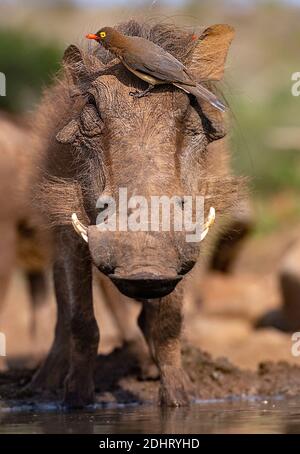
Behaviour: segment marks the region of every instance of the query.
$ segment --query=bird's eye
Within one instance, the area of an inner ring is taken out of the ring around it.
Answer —
[[[101,38],[105,38],[106,36],[106,32],[100,32],[100,36]]]

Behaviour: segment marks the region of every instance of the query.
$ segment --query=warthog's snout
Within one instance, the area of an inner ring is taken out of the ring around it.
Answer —
[[[162,234],[157,232],[154,235],[143,232],[121,232],[99,231],[95,225],[88,228],[88,243],[90,252],[94,263],[100,271],[108,276],[122,294],[135,299],[149,299],[160,298],[171,293],[182,278],[181,272],[180,259],[177,250],[172,243],[172,236],[166,233]]]
[[[199,251],[199,247],[185,241],[184,232],[123,232],[103,230],[94,225],[87,227],[79,221],[75,213],[72,216],[72,224],[77,233],[88,243],[89,249],[93,262],[101,272],[107,275],[116,286],[120,292],[129,297],[137,299],[151,299],[163,297],[171,293],[182,278],[195,264]],[[204,239],[215,218],[214,209],[211,207],[208,219],[204,226],[200,241]]]
[[[159,276],[143,273],[129,276],[121,276],[110,274],[109,277],[119,290],[120,292],[129,297],[137,299],[150,299],[163,297],[171,293],[182,278],[182,276]]]

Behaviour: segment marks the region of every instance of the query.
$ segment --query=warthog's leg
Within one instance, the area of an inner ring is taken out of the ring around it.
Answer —
[[[9,284],[12,273],[15,260],[16,232],[14,224],[7,222],[1,222],[0,225],[0,311],[1,311],[5,298]],[[0,357],[0,369],[4,369],[6,365],[5,357]],[[0,324],[0,332],[1,330],[1,322]],[[1,312],[0,313],[1,318]]]
[[[7,222],[0,222],[0,308],[1,310],[4,301],[8,286],[10,278],[12,273],[15,260],[16,236],[15,224]]]
[[[191,385],[187,376],[182,368],[181,357],[181,343],[180,339],[181,335],[182,319],[182,299],[180,289],[172,294],[159,300],[150,300],[143,303],[143,309],[139,318],[139,324],[145,336],[154,359],[160,371],[161,382],[159,396],[159,401],[161,405],[172,406],[177,406],[188,405],[190,401],[190,397]]]
[[[60,259],[60,267],[65,271],[62,277],[56,276],[56,282],[59,289],[57,293],[57,299],[66,298],[69,306],[70,340],[70,357],[69,370],[66,378],[65,385],[64,403],[68,406],[79,408],[94,402],[94,368],[97,355],[99,340],[99,332],[93,309],[92,286],[92,267],[89,252],[86,244],[82,242],[77,243],[77,239],[65,244],[64,254]]]
[[[37,371],[27,389],[29,391],[47,390],[51,391],[55,391],[62,387],[69,367],[70,333],[70,318],[69,314],[70,310],[69,306],[68,297],[65,288],[67,281],[67,276],[65,267],[58,261],[54,266],[54,274],[55,290],[57,297],[57,317],[54,340],[51,348],[46,359]]]
[[[59,252],[54,268],[54,278],[58,311],[58,317],[54,342],[48,357],[34,378],[34,383],[40,387],[53,388],[55,384],[59,386],[65,380],[65,392],[64,401],[68,406],[81,407],[93,402],[94,396],[94,388],[93,375],[99,340],[99,333],[93,310],[92,295],[92,275],[90,258],[86,244],[77,239],[71,231],[70,235],[61,235],[59,244],[57,245]]]

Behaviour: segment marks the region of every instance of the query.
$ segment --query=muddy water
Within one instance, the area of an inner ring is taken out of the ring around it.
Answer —
[[[26,406],[1,406],[0,411],[0,433],[93,433],[97,434],[140,433],[144,434],[161,433],[300,433],[300,398],[294,399],[278,399],[264,400],[260,399],[242,400],[199,402],[188,409],[175,409],[163,410],[151,405],[112,407],[97,407],[85,412],[63,412],[54,405],[45,405],[37,407]]]

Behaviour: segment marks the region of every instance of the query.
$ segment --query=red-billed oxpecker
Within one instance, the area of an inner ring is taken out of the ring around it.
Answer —
[[[224,112],[225,108],[224,104],[210,91],[197,82],[182,63],[161,47],[150,41],[144,38],[135,36],[125,36],[112,27],[104,27],[95,34],[87,34],[86,38],[95,40],[120,59],[126,68],[142,80],[146,81],[149,85],[147,89],[141,92],[130,92],[132,96],[140,98],[146,95],[153,89],[155,85],[164,84],[172,84],[186,92],[195,96],[197,100],[202,99],[208,102],[217,109]]]

